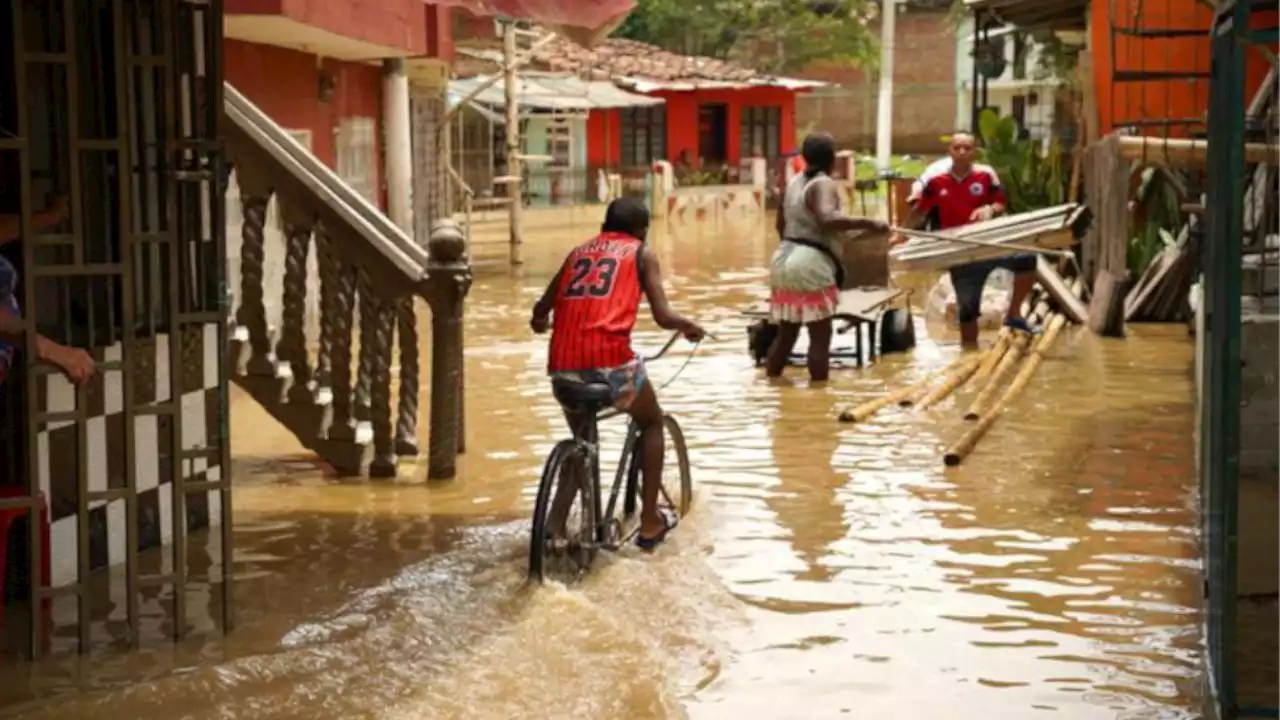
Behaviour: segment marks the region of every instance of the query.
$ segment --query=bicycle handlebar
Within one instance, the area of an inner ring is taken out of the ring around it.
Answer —
[[[644,358],[645,363],[650,362],[660,359],[667,353],[683,335],[680,331],[674,331],[666,343],[656,354]],[[704,339],[716,339],[713,335],[704,331]],[[702,341],[694,341],[695,346]]]

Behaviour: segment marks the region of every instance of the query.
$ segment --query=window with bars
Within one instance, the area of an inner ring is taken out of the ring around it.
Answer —
[[[781,154],[780,144],[781,138],[781,109],[777,106],[746,106],[741,109],[740,118],[740,157],[746,159],[755,155],[757,149],[767,159],[774,163]]]
[[[336,172],[340,178],[372,203],[377,204],[377,191],[376,172],[378,156],[376,142],[376,123],[373,118],[361,117],[344,118],[339,125],[336,138]]]
[[[620,126],[621,144],[621,165],[628,168],[633,167],[648,166],[657,159],[666,159],[666,114],[664,106],[658,106],[622,109]]]

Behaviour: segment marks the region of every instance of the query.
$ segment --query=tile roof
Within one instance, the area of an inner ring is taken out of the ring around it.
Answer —
[[[609,38],[589,49],[558,37],[536,51],[533,59],[549,71],[597,75],[601,77],[624,77],[663,82],[679,81],[750,82],[766,82],[769,77],[749,68],[729,62],[712,58],[680,55],[649,44],[627,39]]]

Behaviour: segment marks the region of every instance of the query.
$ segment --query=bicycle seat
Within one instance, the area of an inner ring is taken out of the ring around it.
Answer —
[[[601,383],[586,384],[558,381],[553,381],[553,393],[557,400],[564,405],[599,409],[610,405],[613,401],[613,390],[609,385]]]

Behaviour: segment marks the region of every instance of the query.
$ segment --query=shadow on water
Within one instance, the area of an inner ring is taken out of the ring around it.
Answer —
[[[674,303],[717,333],[690,360],[685,348],[649,369],[659,387],[688,359],[683,375],[659,396],[686,429],[698,494],[695,514],[654,558],[625,550],[573,588],[525,586],[526,520],[542,459],[564,430],[544,377],[545,341],[527,333],[527,312],[566,249],[590,233],[529,234],[523,270],[480,276],[468,301],[468,451],[453,482],[425,483],[425,467],[408,464],[397,482],[335,482],[253,403],[233,394],[237,629],[222,638],[207,583],[191,588],[193,639],[177,649],[162,639],[171,623],[162,595],[145,596],[144,650],[124,653],[111,648],[125,630],[118,577],[96,579],[95,655],[88,663],[74,660],[74,604],[55,603],[57,659],[31,668],[10,666],[0,678],[0,699],[14,717],[279,718],[563,718],[605,714],[636,718],[1021,718],[1049,710],[1075,720],[1192,718],[1200,701],[1199,613],[1190,342],[1181,327],[1136,327],[1124,342],[1068,332],[1023,396],[958,469],[943,468],[941,451],[963,431],[968,390],[926,412],[892,408],[855,427],[834,422],[839,409],[877,396],[945,366],[959,352],[953,344],[926,340],[910,355],[889,357],[864,371],[837,371],[826,388],[810,388],[801,368],[768,383],[747,359],[741,308],[763,296],[771,245],[760,223],[659,234],[653,239]],[[214,536],[191,545],[193,573],[208,574]],[[635,345],[656,349],[667,337],[642,315]],[[617,451],[622,426],[601,428],[606,459]],[[165,570],[163,555],[152,554],[146,572]]]

